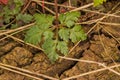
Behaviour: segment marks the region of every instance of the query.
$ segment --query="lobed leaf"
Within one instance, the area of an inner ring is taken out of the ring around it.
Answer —
[[[34,16],[37,26],[38,24],[40,28],[45,30],[52,26],[52,25],[54,18],[52,15],[40,14],[35,14]]]
[[[46,40],[45,40],[42,46],[42,47],[45,51],[45,53],[49,54],[50,51],[51,53],[51,49],[54,45],[54,41],[52,39],[48,39]]]
[[[18,24],[11,24],[11,28],[13,29],[18,27]]]
[[[60,14],[59,17],[60,23],[63,24],[65,20],[66,17],[65,14]]]
[[[37,45],[41,40],[42,35],[43,31],[40,29],[39,28],[37,25],[32,27],[27,31],[27,32],[25,36],[25,37],[24,41],[32,44]]]
[[[16,16],[16,20],[20,20],[26,23],[29,23],[33,18],[31,15],[27,14],[20,14],[22,13],[18,14],[18,16]]]
[[[52,39],[54,34],[52,31],[48,30],[47,30],[43,33],[45,40],[50,39]]]
[[[44,51],[47,55],[49,59],[53,62],[57,60],[58,58],[58,53],[57,55],[56,50],[54,40],[50,39],[46,39],[48,40],[45,40],[44,45],[43,43],[42,47],[44,50]]]
[[[23,0],[13,0],[17,7],[18,6],[22,6],[24,4]]]
[[[75,24],[75,22],[71,20],[69,20],[64,23],[68,26],[66,27],[70,27],[69,28]]]
[[[73,43],[74,43],[80,40],[85,40],[87,36],[86,35],[84,31],[82,29],[80,25],[76,25],[71,29],[70,34],[70,38]]]
[[[73,11],[75,12],[67,12],[66,15],[66,21],[70,20],[75,21],[79,20],[78,19],[79,16],[80,18],[80,13],[77,11]]]
[[[68,53],[68,47],[66,42],[64,41],[59,41],[57,45],[57,48],[62,54],[67,55]]]
[[[77,42],[78,40],[77,39],[76,34],[77,33],[73,32],[70,34],[70,38],[73,43]]]
[[[52,62],[52,63],[56,61],[58,58],[59,57],[57,53],[56,52],[56,48],[54,47],[52,47],[51,52],[47,55],[48,57]]]
[[[67,42],[68,42],[69,38],[69,29],[63,28],[61,28],[58,33],[61,39],[62,39]]]
[[[85,30],[81,30],[79,33],[79,38],[83,41],[87,39],[87,36],[84,31]]]
[[[74,12],[68,12],[65,14],[60,14],[59,19],[61,24],[62,24],[70,28],[72,26],[73,26],[78,19],[79,16],[80,18],[80,13],[76,11]]]

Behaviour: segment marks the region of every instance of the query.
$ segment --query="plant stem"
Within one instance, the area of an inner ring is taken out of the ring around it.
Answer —
[[[45,12],[44,6],[45,8],[44,0],[42,0],[42,9],[44,14]]]
[[[59,0],[54,0],[55,6],[56,19],[55,21],[56,29],[56,37],[55,48],[57,46],[58,40],[58,29],[59,25],[58,14],[58,6],[57,1]]]
[[[58,0],[54,0],[55,4],[55,7],[56,19],[55,23],[58,28],[59,21],[58,23],[58,3],[57,5]]]

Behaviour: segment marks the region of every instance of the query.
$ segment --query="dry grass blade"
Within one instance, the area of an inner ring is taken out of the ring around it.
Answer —
[[[81,10],[85,8],[87,8],[93,5],[93,3],[89,3],[89,4],[82,6],[78,8],[76,8],[70,11],[77,11]]]
[[[111,16],[111,17],[120,17],[120,16],[117,15],[114,15],[114,14],[106,14],[106,13],[98,12],[98,11],[92,11],[93,10],[83,9],[84,7],[81,8],[80,10],[82,10],[82,11],[86,11],[86,12],[92,12],[92,13],[96,13],[101,15]],[[65,8],[73,8],[73,9],[76,9],[77,7],[73,7],[73,6],[66,6],[66,5],[61,5],[61,4],[58,4],[58,6],[60,6],[60,7],[65,7]],[[54,6],[55,4],[50,2],[44,1],[44,4],[53,5]],[[42,1],[38,1],[38,0],[31,0],[38,3],[43,3]],[[89,5],[86,8],[89,7]],[[90,5],[90,6],[92,6]]]
[[[39,80],[44,80],[40,78],[38,78],[41,77],[53,80],[58,80],[58,79],[51,77],[50,77],[46,75],[41,74],[34,72],[28,71],[30,70],[23,69],[16,67],[4,64],[0,63],[0,68],[2,68],[16,73],[26,76]],[[32,76],[34,75],[38,76],[40,77],[38,77]]]
[[[87,35],[98,25],[101,21],[107,17],[109,16],[106,15],[102,17],[103,18],[98,19],[96,24],[87,32]],[[74,47],[70,49],[69,54],[77,47],[75,46],[79,46],[78,45],[81,41],[81,40],[77,43],[76,43]],[[111,13],[113,9],[114,10],[120,3],[119,3],[113,7],[111,11],[110,10],[107,14]]]
[[[102,63],[94,61],[82,60],[70,58],[59,56],[60,58],[69,60],[76,61],[84,62],[88,63],[92,63],[100,65],[104,67],[105,67],[107,66],[103,65],[105,63]],[[19,39],[12,36],[8,35],[8,37],[14,38],[13,39],[18,41],[23,42],[23,41]],[[106,68],[113,72],[119,75],[119,73],[115,71],[108,68]],[[29,45],[35,48],[39,49],[41,49],[33,45]]]
[[[26,3],[28,4],[22,9],[21,13],[24,13],[29,6],[31,2],[31,0],[30,0]]]
[[[63,57],[60,56],[60,58],[74,61],[78,61],[82,62],[91,63],[97,64],[103,66],[104,68],[92,71],[78,75],[63,79],[63,80],[67,80],[77,78],[81,76],[83,76],[97,72],[107,70],[108,68],[108,70],[113,72],[118,75],[120,75],[120,73],[119,73],[116,71],[110,68],[120,67],[118,66],[120,66],[119,64],[115,64],[115,66],[106,67],[108,66],[106,66],[102,63],[93,61],[83,60],[75,59],[71,58]],[[47,78],[53,80],[58,80],[58,79],[51,77],[41,74],[36,73],[23,69],[7,65],[0,63],[0,68],[2,68],[16,73],[26,76],[36,79],[40,80],[44,80],[37,77],[30,75],[28,74],[31,74],[44,77],[45,78]],[[97,12],[95,11],[89,11],[90,12],[97,13],[105,16],[102,16],[104,17],[98,19],[97,21],[96,19],[94,23],[97,22],[87,33],[88,35],[99,23],[101,24],[116,25],[120,25],[118,24],[112,23],[112,24],[105,22],[101,22],[103,19],[109,16],[120,17],[120,16],[114,15],[115,14],[111,14],[110,15],[111,11],[106,14]],[[12,30],[7,31],[2,33],[0,33],[0,37],[2,35],[6,35],[6,36],[11,38],[15,40],[16,41],[20,42],[25,43],[24,41],[15,37],[11,35],[7,35],[10,33],[15,32],[19,30],[21,30],[21,31],[27,28],[32,25],[34,25],[34,23],[32,23],[30,24],[25,26]],[[93,5],[93,3],[89,3],[91,4],[88,4],[84,6],[77,8],[76,8],[70,11],[75,11],[82,10],[82,9],[86,11],[87,11],[89,10],[83,9],[89,7]],[[38,49],[43,51],[42,49],[38,47],[28,43],[26,43],[26,44]],[[68,52],[71,53],[76,47],[81,41],[80,41]],[[55,14],[55,12],[54,12],[48,8],[46,6],[45,9],[49,11],[53,14]],[[31,0],[35,2],[37,2],[40,6],[41,4],[40,2],[39,4],[40,0],[38,3],[38,0]],[[88,24],[92,22],[93,21],[88,21],[90,22],[86,22],[86,24]],[[105,48],[103,43],[101,43],[103,46]],[[66,7],[70,7],[72,6],[68,6]],[[117,7],[116,5],[113,9],[116,7]],[[58,5],[61,6],[63,5]],[[84,23],[85,25],[85,22],[83,22]],[[112,58],[111,59],[114,61]],[[51,4],[50,2],[49,4]],[[13,70],[14,69],[16,70]]]
[[[44,7],[45,9],[55,15],[55,12],[45,6]],[[43,5],[36,0],[31,0],[37,3],[37,4],[41,6]],[[43,3],[43,2],[42,1],[42,3]]]
[[[77,59],[66,57],[59,56],[60,58],[73,61],[77,61],[82,62],[95,64],[102,65],[105,63],[96,62],[96,61],[84,60]]]
[[[98,31],[100,42],[103,47],[104,50],[106,55],[110,57],[110,58],[114,63],[115,65],[116,63],[112,57],[113,56],[109,55],[104,43],[103,44],[103,40],[100,35],[100,32]],[[120,73],[117,72],[111,69],[108,69],[111,71],[119,75],[120,75]],[[120,71],[119,67],[118,69],[117,67],[118,71]],[[98,28],[97,26],[98,30],[100,29]]]
[[[16,31],[10,34],[10,35],[14,35],[23,31],[27,29],[25,27],[24,29]],[[6,36],[0,39],[0,41],[1,41],[9,37],[9,36],[6,35],[8,34],[5,34]]]
[[[103,22],[99,22],[100,24],[111,25],[116,26],[120,26],[120,24],[119,23],[115,23]]]
[[[116,37],[112,35],[113,34],[109,32],[111,31],[107,30],[109,29],[103,28],[109,35],[113,37],[114,41],[115,39],[120,45],[120,42]],[[118,34],[120,35],[119,32]]]
[[[83,60],[76,59],[70,58],[59,56],[60,58],[73,61],[85,62],[86,63],[98,64],[98,65],[106,68],[110,71],[120,76],[120,72],[119,74],[118,72],[114,70],[109,68],[110,67],[105,66],[105,64],[103,63],[97,62],[95,61]]]
[[[40,80],[44,80],[37,77],[31,75],[21,72],[8,68],[0,65],[0,68],[13,72],[21,75],[29,77],[33,79]]]
[[[120,16],[112,14],[108,14],[97,11],[94,11],[86,9],[82,9],[82,11],[90,12],[102,15],[114,17],[120,18]]]
[[[27,25],[26,25],[15,29],[6,31],[7,32],[0,33],[0,36],[11,33],[21,30],[22,30],[31,26],[35,24],[36,23],[32,23]]]
[[[77,23],[78,24],[92,24],[97,22],[102,18],[98,18],[98,19],[91,20],[83,22]]]
[[[57,5],[61,7],[72,8],[77,8],[75,7],[69,6],[59,4]],[[49,2],[45,1],[44,0],[44,4],[53,5],[54,6],[56,4]],[[42,1],[35,0],[31,0],[38,3],[43,3]]]
[[[7,37],[11,38],[16,41],[22,43],[26,44],[39,50],[44,51],[43,49],[32,44],[24,42],[24,41],[11,35],[7,35]]]
[[[85,73],[78,75],[67,78],[61,79],[64,80],[69,80],[77,78],[83,76],[91,74],[98,72],[103,71],[108,69],[108,67],[104,67],[106,68],[103,68],[96,70]],[[120,64],[116,64],[118,65],[110,66],[109,69],[117,67],[120,67]]]
[[[39,50],[44,51],[43,49],[36,46],[32,44],[24,42],[24,41],[20,39],[13,36],[12,35],[16,34],[24,30],[26,30],[26,28],[19,30],[9,35],[7,34],[3,34],[5,35],[6,35],[6,36],[0,39],[0,41],[1,41],[9,37],[10,38],[11,38],[16,41],[20,43],[23,43],[33,47]]]
[[[89,30],[87,34],[100,23],[104,18],[108,17],[108,15],[106,15],[104,16],[98,20],[96,24],[93,26],[91,30]],[[120,75],[120,73],[117,72],[111,69],[106,67],[107,66],[102,66],[113,72],[119,75]],[[81,41],[80,41],[68,52],[71,53],[72,52]],[[111,13],[113,9],[114,10],[120,3],[119,3],[113,7],[111,11],[110,10],[107,14]],[[63,80],[68,80],[72,78],[67,78],[69,79],[65,79]],[[114,61],[114,60],[113,59],[113,61]],[[76,76],[76,78],[77,78],[77,77]]]
[[[89,4],[82,6],[78,8],[73,7],[69,6],[67,6],[68,7],[71,8],[76,8],[70,11],[76,11],[89,7],[93,5],[93,3],[89,3]],[[46,2],[44,2],[45,4],[56,5],[54,3]],[[42,1],[35,0],[31,0],[33,1],[39,3],[37,4],[42,3]],[[66,5],[59,5],[58,3],[58,6],[65,7],[67,7],[65,6]]]

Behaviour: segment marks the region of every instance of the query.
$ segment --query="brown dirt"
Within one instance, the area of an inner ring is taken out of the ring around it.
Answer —
[[[56,63],[55,64],[51,64],[51,63],[44,53],[40,51],[29,46],[24,45],[14,41],[8,38],[9,39],[7,39],[0,41],[0,62],[6,64],[26,69],[31,71],[48,75],[54,77],[63,79],[64,78],[65,78],[77,75],[87,72],[99,69],[102,67],[96,64],[93,64],[81,62],[67,60],[63,59],[56,61]],[[76,47],[72,53],[68,55],[68,57],[80,59],[78,60],[90,60],[99,62],[103,63],[102,62],[106,63],[106,65],[114,65],[113,60],[117,63],[120,64],[120,46],[119,42],[120,40],[120,27],[118,26],[113,26],[103,25],[99,25],[103,27],[96,28],[88,35],[88,39],[87,40],[82,42]],[[116,74],[111,72],[107,70],[106,70],[104,71],[103,71],[91,74],[85,76],[79,77],[75,79],[70,79],[73,80],[112,80],[117,79],[115,80],[120,80],[120,76],[116,75]],[[34,80],[30,78],[20,75],[6,70],[0,69],[0,80]],[[84,19],[82,21],[80,18],[80,22],[99,18],[101,15],[99,16],[95,14],[89,13],[85,13],[87,14],[82,15]],[[119,19],[117,18],[109,17],[104,20],[104,21],[109,22],[113,22],[120,23],[120,17]],[[90,29],[93,24],[89,25],[83,25],[86,32]],[[110,32],[118,41],[117,41],[108,33],[107,34],[106,30]],[[112,9],[107,9],[105,4],[105,6],[104,8],[108,11]],[[116,4],[115,2],[112,6]],[[110,2],[106,3],[109,4],[110,4]],[[120,9],[116,9],[116,10],[120,10]],[[90,16],[87,15],[89,14]]]

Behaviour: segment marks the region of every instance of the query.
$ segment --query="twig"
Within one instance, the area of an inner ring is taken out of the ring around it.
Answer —
[[[14,32],[20,30],[27,28],[35,24],[36,23],[33,23],[26,25],[15,29],[11,30],[1,33],[0,32],[0,36]]]
[[[40,80],[44,80],[37,77],[33,76],[34,75],[41,77],[42,77],[53,80],[59,80],[57,79],[52,77],[42,74],[34,72],[28,71],[30,70],[22,69],[17,67],[11,66],[6,64],[0,63],[0,68],[1,68],[12,71],[13,72],[23,75],[30,77]],[[29,74],[24,74],[27,73]],[[16,72],[16,70],[17,70],[17,71]],[[32,76],[30,76],[30,75],[31,75]]]
[[[45,6],[43,7],[50,12],[55,15],[55,12],[51,10]],[[31,0],[37,3],[38,5],[42,6],[42,4],[35,0]]]
[[[73,61],[77,61],[81,62],[90,63],[101,65],[104,64],[99,62],[87,60],[83,60],[72,58],[59,56],[59,58],[60,58]]]
[[[113,34],[109,32],[111,31],[107,30],[109,29],[103,28],[109,35],[113,37],[114,41],[115,39],[120,45],[120,42],[117,38],[113,36]],[[119,32],[118,35],[120,35]]]
[[[29,6],[31,2],[31,0],[28,0],[28,2],[26,6],[25,6],[21,12],[22,13],[24,13]]]
[[[31,0],[29,0],[28,4],[24,7],[26,8],[22,8],[24,9],[19,13],[24,13],[26,9],[27,9],[31,2]],[[16,21],[16,19],[13,19],[11,22],[4,26],[5,28],[10,25]]]
[[[102,15],[104,15],[114,17],[120,18],[120,16],[112,14],[108,14],[96,11],[94,11],[86,9],[82,9],[82,11],[90,12],[95,13]]]
[[[56,16],[55,14],[56,18],[56,24],[58,28],[58,23],[59,25],[58,20],[58,7],[57,0],[54,0],[55,4],[55,8]]]
[[[95,13],[102,15],[105,15],[113,17],[120,17],[120,16],[112,14],[108,14],[96,11],[94,11],[86,9],[80,9],[83,11]],[[67,8],[71,8],[74,9],[78,7],[69,6],[58,4],[58,6]],[[55,4],[50,2],[44,1],[45,4],[52,5],[54,6]],[[42,3],[42,1],[35,0],[31,0],[39,3]]]
[[[103,71],[108,69],[108,67],[106,67],[101,69],[100,69],[88,72],[78,75],[67,78],[61,79],[64,80],[69,80],[77,78],[83,76],[91,74],[98,72]],[[120,64],[117,65],[111,66],[110,65],[109,69],[113,68],[118,67],[120,66]]]
[[[42,0],[42,8],[44,14],[45,12],[45,8],[44,10],[45,3],[44,5],[44,0]]]
[[[23,43],[35,48],[44,52],[45,51],[41,48],[29,43],[27,43],[22,40],[11,35],[7,35],[7,37],[9,37],[15,40],[16,41]]]
[[[76,8],[70,11],[77,11],[81,10],[85,8],[87,8],[93,5],[93,3],[89,3],[89,4],[82,6],[78,8]]]
[[[0,65],[0,68],[13,72],[21,75],[29,77],[33,79],[40,80],[44,80],[37,77],[31,75],[21,72],[8,68]]]
[[[116,23],[104,22],[99,22],[100,24],[111,25],[116,26],[120,26],[120,23]]]
[[[114,62],[112,63],[116,64],[114,60],[111,55],[109,55],[105,46],[103,42],[103,40],[100,35],[100,32],[98,30],[98,34],[100,41],[100,42],[104,50],[106,55],[109,57],[110,57],[110,59]],[[118,71],[120,71],[119,67],[118,69],[117,67]],[[112,71],[111,69],[110,71]],[[98,28],[98,27],[97,26],[97,28]]]
[[[86,33],[88,35],[99,23],[100,22],[107,17],[109,16],[106,15],[102,17],[103,18],[98,19],[96,24]],[[70,49],[69,54],[76,48],[81,41],[80,39],[80,41],[76,43],[74,47]],[[111,13],[113,9],[114,10],[120,3],[119,3],[113,7],[111,11],[110,10],[107,14]]]
[[[71,58],[59,56],[60,58],[68,60],[76,61],[88,63],[98,64],[98,65],[106,68],[110,71],[115,73],[116,74],[120,76],[120,73],[116,71],[109,68],[110,67],[105,66],[105,63],[101,63],[99,62],[86,60],[82,60]]]

